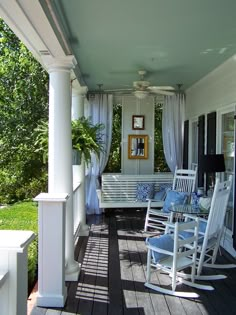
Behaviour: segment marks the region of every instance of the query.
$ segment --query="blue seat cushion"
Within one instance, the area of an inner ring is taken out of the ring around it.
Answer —
[[[162,190],[155,192],[153,198],[155,200],[160,201],[164,200],[164,199],[166,195],[166,191],[165,190]]]
[[[168,234],[164,234],[159,237],[155,237],[147,238],[146,240],[146,244],[149,245],[165,250],[172,252],[173,252],[174,245],[174,241],[172,237]],[[152,254],[152,258],[154,263],[158,263],[160,260],[165,258],[169,255],[153,251],[150,253]]]
[[[164,203],[163,208],[163,212],[168,213],[170,212],[169,207],[170,209],[171,205],[178,205],[185,204],[187,200],[188,196],[189,198],[189,193],[184,192],[180,192],[173,190],[168,190],[167,193]]]
[[[154,184],[152,183],[137,183],[136,194],[136,200],[139,201],[146,201],[147,199],[151,199],[153,198],[154,190]]]
[[[182,239],[185,239],[193,236],[194,233],[190,231],[183,231],[179,233],[179,237]],[[198,231],[204,233],[205,233],[207,224],[207,222],[201,221],[199,223],[199,227]],[[199,245],[203,243],[204,236],[201,234],[199,234],[198,237],[198,243]]]
[[[171,189],[172,189],[172,184],[168,183],[163,183],[165,184],[160,184],[159,189],[160,191],[164,190],[166,192]]]

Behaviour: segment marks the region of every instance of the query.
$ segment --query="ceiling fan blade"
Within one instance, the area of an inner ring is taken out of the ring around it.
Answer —
[[[174,91],[170,91],[158,89],[154,90],[151,90],[150,92],[155,94],[168,95],[174,95],[175,94]]]
[[[120,92],[133,91],[133,89],[131,88],[123,88],[125,89],[119,88],[121,89],[105,89],[104,92]]]
[[[171,86],[149,86],[148,89],[152,90],[150,91],[159,90],[175,90],[175,88]]]

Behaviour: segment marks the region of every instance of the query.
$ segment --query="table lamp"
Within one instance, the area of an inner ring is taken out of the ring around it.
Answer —
[[[212,175],[209,175],[210,180],[211,182],[210,186],[213,190],[214,186],[214,178],[213,174],[212,173],[224,172],[225,170],[224,154],[208,154],[206,155],[202,155],[200,158],[199,165],[199,169],[202,173],[206,173],[207,174],[211,173]],[[205,187],[207,187],[207,183],[205,183]],[[207,194],[206,188],[205,191]]]

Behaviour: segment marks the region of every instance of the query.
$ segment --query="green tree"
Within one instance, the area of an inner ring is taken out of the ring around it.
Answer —
[[[154,139],[154,171],[157,172],[168,172],[170,171],[165,159],[163,146],[162,129],[162,103],[156,103],[155,101],[155,120]]]
[[[9,202],[32,197],[45,187],[46,183],[46,166],[43,162],[42,154],[36,151],[34,145],[36,138],[35,129],[40,121],[47,120],[48,112],[48,75],[47,73],[23,44],[14,34],[4,22],[1,18],[0,21],[0,122],[0,179],[1,183],[0,198],[0,202]]]
[[[104,171],[104,172],[108,172],[110,173],[115,172],[120,173],[121,171],[121,134],[122,114],[122,108],[121,104],[117,103],[113,105],[113,121],[112,138],[111,147],[108,162]]]

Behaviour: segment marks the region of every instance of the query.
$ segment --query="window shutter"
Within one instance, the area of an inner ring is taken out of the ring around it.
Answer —
[[[200,160],[200,156],[204,154],[205,136],[205,117],[204,115],[200,115],[198,119],[198,163]],[[198,187],[204,187],[204,175],[198,167]]]
[[[216,112],[212,112],[207,115],[207,154],[215,154],[216,152]],[[210,181],[210,176],[208,173],[206,176],[206,187],[207,191],[209,189]],[[215,179],[215,175],[213,179],[214,181]]]
[[[188,159],[189,143],[189,120],[186,120],[184,123],[184,133],[183,150],[183,167],[184,169],[188,169]]]

